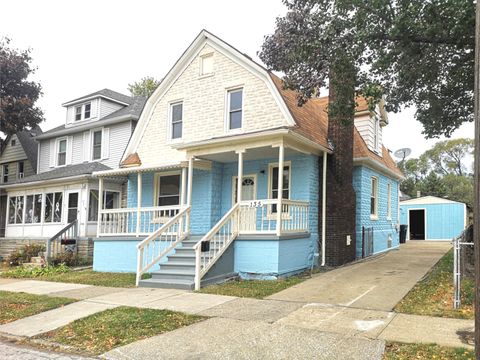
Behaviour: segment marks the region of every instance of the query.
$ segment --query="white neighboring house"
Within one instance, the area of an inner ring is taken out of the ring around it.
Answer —
[[[77,221],[79,239],[96,236],[98,209],[98,181],[92,178],[92,172],[117,168],[146,100],[142,97],[130,97],[108,89],[104,89],[63,104],[66,109],[66,120],[65,124],[45,132],[37,137],[38,145],[38,165],[36,174],[19,179],[13,184],[0,185],[8,194],[8,200],[5,238],[39,239],[49,239],[74,221]],[[125,191],[126,179],[116,179],[105,181],[104,208],[119,208]]]

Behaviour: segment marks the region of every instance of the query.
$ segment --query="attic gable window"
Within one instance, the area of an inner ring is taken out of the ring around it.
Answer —
[[[182,138],[183,118],[183,104],[184,103],[180,102],[179,103],[171,104],[170,114],[171,120],[171,138],[174,139],[178,139]]]
[[[228,109],[228,130],[242,129],[243,111],[243,88],[228,91],[228,105],[227,103]]]
[[[13,139],[11,141],[11,146],[16,146],[16,141],[17,140]]]
[[[75,121],[78,121],[88,119],[91,117],[91,104],[90,102],[75,107]]]
[[[200,76],[203,76],[213,74],[213,53],[209,53],[211,54],[207,54],[200,57]]]

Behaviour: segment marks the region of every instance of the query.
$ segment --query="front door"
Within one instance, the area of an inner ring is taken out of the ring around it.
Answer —
[[[240,218],[241,229],[245,231],[255,231],[256,227],[256,213],[257,209],[254,207],[243,207],[241,213],[240,212],[241,220]],[[256,200],[256,175],[248,175],[243,177],[242,186],[242,201]],[[235,177],[233,192],[233,203],[237,203],[238,177]]]
[[[68,199],[67,206],[68,204],[67,215],[67,222],[70,223],[78,218],[79,202],[79,193],[77,192],[70,192],[72,193],[68,193]]]

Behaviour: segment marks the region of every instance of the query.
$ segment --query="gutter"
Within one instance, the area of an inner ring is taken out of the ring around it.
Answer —
[[[138,116],[130,114],[120,116],[105,120],[100,120],[94,121],[89,123],[76,126],[72,126],[55,132],[50,133],[46,133],[36,136],[35,139],[42,140],[60,136],[79,132],[91,129],[96,127],[114,124],[124,121],[131,120],[138,120]]]
[[[62,183],[76,181],[76,180],[91,179],[93,175],[89,174],[83,175],[75,175],[77,176],[59,178],[44,180],[37,180],[29,182],[19,183],[17,183],[6,185],[1,186],[0,189],[6,189],[21,188],[30,186],[35,185],[41,183],[42,185],[45,184],[49,184]]]

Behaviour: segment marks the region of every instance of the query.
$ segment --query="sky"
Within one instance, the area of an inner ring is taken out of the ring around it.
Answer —
[[[12,45],[20,49],[31,48],[34,65],[39,68],[33,78],[41,83],[44,94],[38,104],[44,111],[46,120],[41,126],[46,130],[65,123],[66,110],[60,104],[95,91],[106,88],[128,94],[127,85],[146,76],[161,79],[168,71],[202,29],[206,29],[259,62],[257,53],[260,49],[264,36],[273,32],[276,18],[287,11],[280,0],[244,0],[240,3],[226,0],[184,0],[168,1],[160,0],[112,1],[108,0],[84,1],[28,0],[16,1],[0,0],[0,37],[6,36],[12,39]],[[406,147],[412,149],[412,156],[418,156],[434,144],[436,140],[426,140],[422,134],[422,125],[414,119],[415,109],[409,108],[400,113],[389,115],[390,124],[384,128],[384,145],[392,151]],[[451,137],[473,137],[473,123],[464,124]]]

